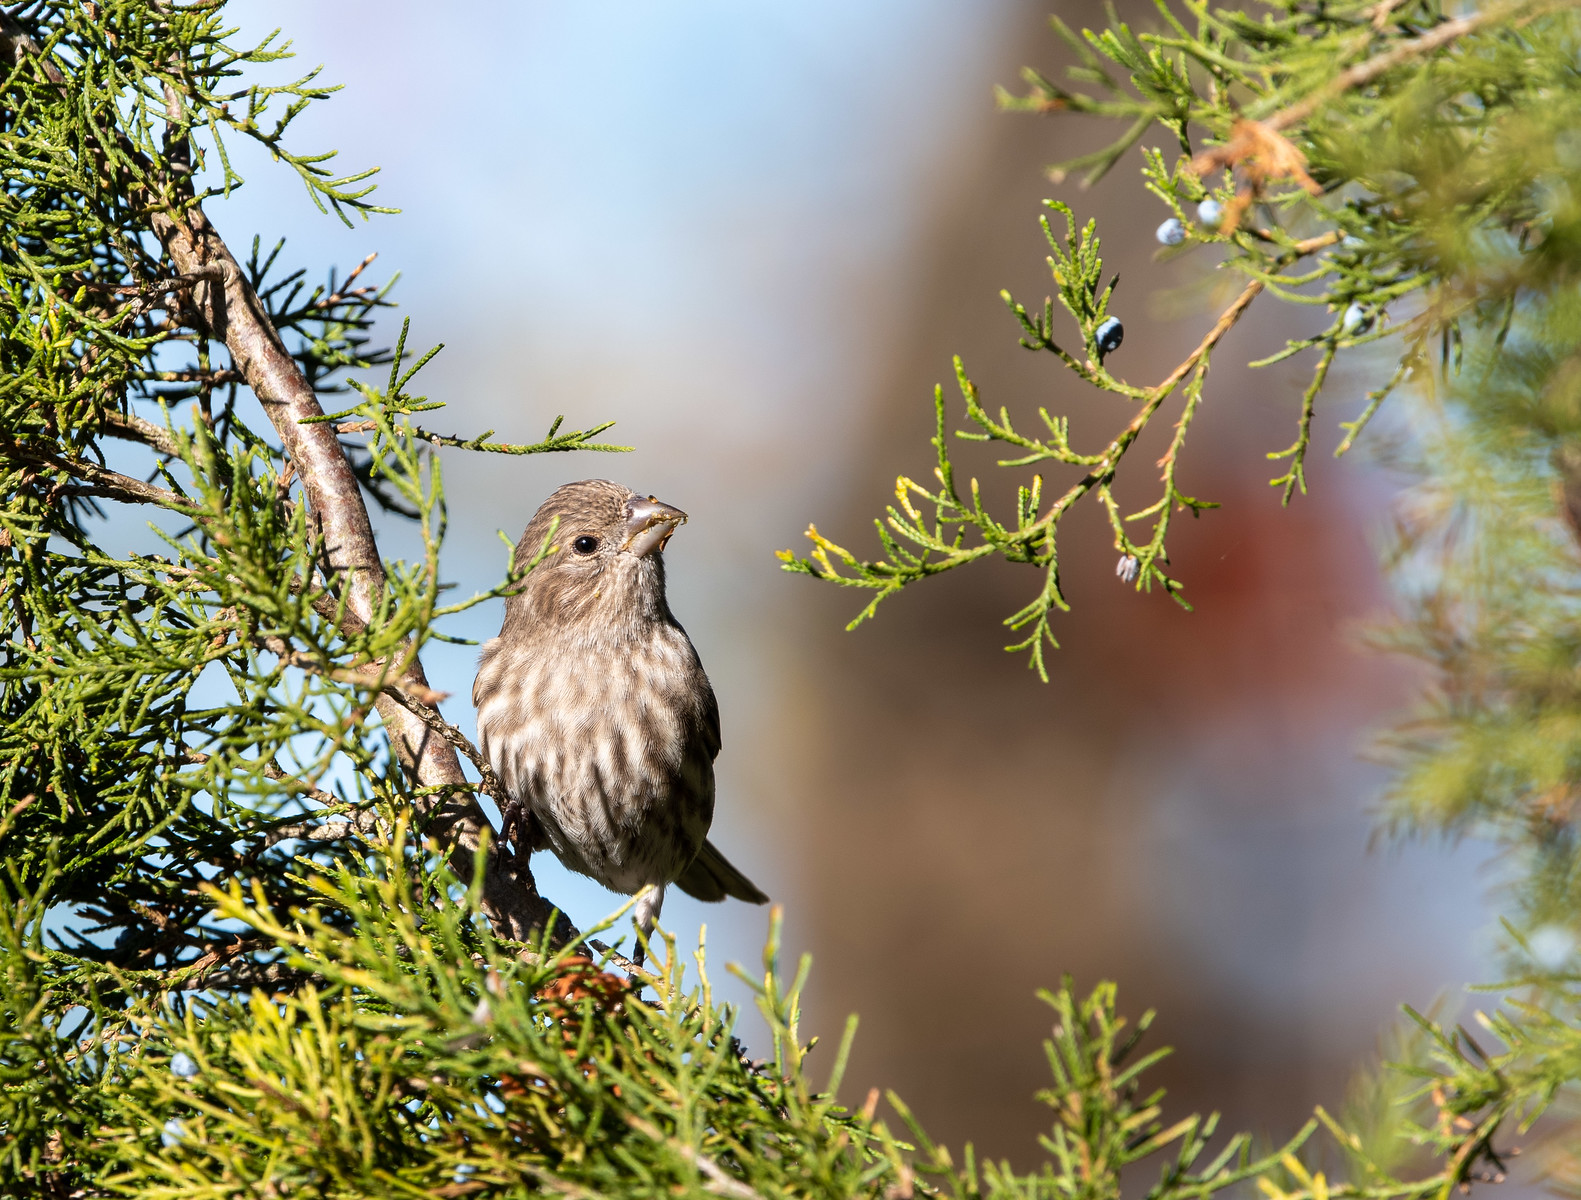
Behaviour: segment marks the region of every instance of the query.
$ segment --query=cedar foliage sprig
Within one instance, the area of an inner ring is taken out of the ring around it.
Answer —
[[[1274,3],[1265,16],[1157,0],[1155,31],[1137,33],[1124,21],[1078,35],[1055,16],[1051,22],[1076,58],[1067,86],[1029,70],[1025,95],[1000,94],[1006,109],[1081,113],[1130,122],[1105,148],[1050,169],[1055,183],[1080,170],[1089,184],[1107,173],[1156,126],[1168,133],[1175,150],[1144,149],[1143,183],[1172,213],[1188,249],[1212,246],[1246,283],[1191,356],[1155,386],[1136,385],[1115,374],[1094,336],[1111,309],[1116,279],[1105,282],[1096,221],[1080,228],[1064,203],[1048,202],[1067,222],[1063,238],[1044,222],[1056,295],[1080,351],[1067,350],[1052,298],[1034,312],[1004,294],[1029,349],[1050,354],[1075,379],[1114,398],[1125,409],[1110,440],[1088,449],[1070,446],[1067,417],[1037,410],[1045,434],[1030,438],[1015,427],[1007,405],[992,419],[958,359],[955,371],[970,427],[954,436],[1010,447],[1001,468],[1050,464],[1020,488],[1012,520],[985,511],[975,479],[958,494],[942,390],[936,393],[935,492],[904,475],[878,528],[882,557],[866,560],[810,527],[811,555],[780,554],[786,569],[876,593],[850,627],[873,616],[880,602],[923,578],[993,555],[1033,565],[1044,574],[1038,595],[1004,623],[1029,634],[1012,644],[1046,680],[1044,646],[1057,646],[1050,615],[1068,607],[1060,585],[1056,535],[1065,513],[1090,493],[1106,511],[1124,578],[1139,588],[1160,587],[1184,606],[1183,581],[1169,570],[1169,515],[1213,507],[1176,485],[1183,443],[1204,394],[1211,351],[1260,294],[1327,311],[1319,326],[1253,366],[1316,352],[1291,445],[1267,455],[1285,467],[1272,481],[1286,503],[1304,490],[1318,396],[1336,361],[1357,348],[1391,338],[1399,364],[1350,421],[1337,453],[1348,451],[1394,389],[1439,360],[1454,363],[1467,336],[1507,326],[1522,288],[1568,269],[1573,199],[1563,183],[1578,87],[1573,68],[1578,29],[1572,5],[1541,0],[1508,0],[1467,17],[1449,17],[1435,0]],[[1114,495],[1127,451],[1180,389],[1156,499],[1128,514]],[[926,522],[907,497],[935,506]]]
[[[1168,1050],[1140,1050],[1152,1014],[1129,1027],[1111,984],[1080,997],[1068,982],[1044,996],[1056,1020],[1046,1051],[1053,1081],[1038,1098],[1052,1114],[1048,1164],[1029,1175],[933,1144],[898,1096],[888,1096],[895,1123],[877,1116],[877,1092],[855,1109],[835,1098],[856,1028],[850,1021],[822,1084],[813,1084],[798,1018],[807,961],[788,979],[779,965],[779,912],[774,914],[761,977],[746,977],[772,1040],[769,1059],[750,1060],[734,1036],[737,1011],[715,1000],[702,944],[692,982],[671,938],[646,978],[651,1000],[584,957],[540,942],[526,958],[499,944],[476,907],[477,883],[464,888],[436,855],[413,852],[400,816],[368,858],[302,867],[303,903],[281,911],[262,885],[204,884],[204,900],[237,931],[279,948],[275,992],[142,992],[128,1005],[93,1004],[75,1019],[52,1018],[41,903],[8,889],[0,933],[0,978],[7,983],[0,1121],[10,1134],[0,1167],[5,1187],[162,1197],[257,1193],[363,1196],[414,1193],[770,1196],[940,1194],[968,1197],[1113,1200],[1126,1170],[1150,1163],[1159,1173],[1149,1200],[1205,1200],[1254,1179],[1277,1200],[1423,1200],[1488,1167],[1488,1113],[1502,1112],[1509,1092],[1457,1035],[1423,1020],[1443,1063],[1431,1076],[1453,1105],[1416,1102],[1420,1140],[1450,1160],[1438,1173],[1401,1180],[1323,1111],[1283,1146],[1257,1153],[1245,1134],[1210,1149],[1218,1120],[1193,1116],[1165,1123],[1162,1094],[1144,1079]],[[1355,1183],[1311,1171],[1296,1155],[1325,1123],[1352,1158]],[[1474,1137],[1434,1114],[1480,1116]],[[1527,1028],[1501,1016],[1496,1032],[1520,1043]]]

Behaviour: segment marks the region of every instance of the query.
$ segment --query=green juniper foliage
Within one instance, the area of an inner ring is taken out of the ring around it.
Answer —
[[[1155,385],[1135,385],[1117,374],[1124,351],[1106,357],[1097,338],[1110,313],[1116,280],[1105,276],[1096,221],[1078,226],[1069,207],[1053,200],[1043,221],[1056,293],[1038,312],[1004,294],[1024,347],[1051,355],[1073,376],[1115,398],[1117,432],[1105,445],[1073,447],[1066,418],[1039,408],[1034,422],[985,406],[959,360],[955,369],[970,428],[954,436],[1006,446],[1005,468],[1049,464],[1050,479],[1034,474],[1007,519],[985,510],[975,480],[963,489],[953,472],[944,389],[936,390],[935,488],[903,476],[896,483],[897,503],[877,525],[884,557],[864,561],[811,528],[811,557],[781,553],[787,569],[876,593],[852,626],[908,584],[996,553],[1041,570],[1042,588],[1006,625],[1029,632],[1009,650],[1024,650],[1041,673],[1054,610],[1068,608],[1060,586],[1057,534],[1062,516],[1090,494],[1102,505],[1138,589],[1157,585],[1184,604],[1182,580],[1168,572],[1171,514],[1214,507],[1177,485],[1179,462],[1219,341],[1262,295],[1314,309],[1313,331],[1255,366],[1314,352],[1292,445],[1268,454],[1285,468],[1272,482],[1287,501],[1306,488],[1305,467],[1319,392],[1339,354],[1385,341],[1396,361],[1345,428],[1337,453],[1346,453],[1396,387],[1446,359],[1458,368],[1466,338],[1505,334],[1525,291],[1569,279],[1575,260],[1576,198],[1568,181],[1581,163],[1576,72],[1577,27],[1571,5],[1528,0],[1449,19],[1436,3],[1275,3],[1248,13],[1159,1],[1150,34],[1120,23],[1078,36],[1055,16],[1052,23],[1077,58],[1069,88],[1029,70],[1027,94],[1000,98],[1013,111],[1085,113],[1129,122],[1122,136],[1100,151],[1050,169],[1055,183],[1081,169],[1090,184],[1160,126],[1172,148],[1143,150],[1142,179],[1178,225],[1184,252],[1212,248],[1219,267],[1245,280],[1193,353]],[[1149,423],[1174,418],[1157,501],[1129,514],[1112,493],[1128,452]]]
[[[735,1012],[713,999],[700,946],[691,981],[673,943],[639,989],[603,969],[613,956],[557,921],[520,867],[494,854],[476,794],[497,786],[423,680],[419,654],[450,613],[507,592],[534,563],[514,563],[488,595],[442,604],[443,486],[430,446],[520,454],[609,449],[598,426],[522,446],[433,432],[417,420],[439,406],[407,390],[427,358],[370,344],[390,289],[364,282],[366,263],[317,287],[257,243],[238,259],[204,209],[240,185],[226,142],[251,137],[299,175],[315,205],[344,219],[372,213],[370,171],[341,176],[289,141],[293,118],[332,91],[308,76],[271,84],[285,44],[236,45],[219,0],[38,0],[0,13],[4,235],[0,242],[0,707],[0,1197],[51,1196],[916,1195],[1113,1199],[1142,1183],[1151,1200],[1200,1200],[1254,1182],[1271,1200],[1425,1200],[1499,1171],[1499,1143],[1569,1094],[1581,1062],[1572,959],[1554,939],[1574,924],[1573,550],[1544,506],[1550,461],[1568,490],[1575,450],[1573,252],[1574,25],[1567,9],[1533,4],[1449,20],[1423,4],[1272,8],[1264,18],[1188,8],[1191,30],[1164,11],[1151,46],[1118,25],[1096,38],[1077,73],[1098,98],[1037,80],[1027,103],[1131,118],[1123,142],[1084,166],[1102,172],[1159,120],[1179,136],[1180,159],[1149,155],[1146,178],[1195,240],[1222,244],[1246,288],[1193,357],[1157,387],[1129,386],[1105,366],[1107,301],[1095,229],[1049,226],[1061,304],[1075,317],[1080,350],[1042,314],[1012,306],[1027,342],[1129,405],[1123,433],[1091,454],[1072,447],[1060,417],[1025,435],[960,380],[978,436],[1077,471],[1067,492],[1029,484],[1008,526],[956,491],[938,400],[939,492],[903,480],[881,564],[862,564],[824,540],[808,569],[889,594],[911,580],[994,552],[1039,566],[1046,585],[1021,615],[1036,663],[1059,595],[1054,539],[1060,514],[1093,492],[1144,583],[1180,588],[1163,570],[1169,514],[1208,505],[1178,490],[1173,469],[1220,335],[1262,290],[1339,311],[1309,344],[1321,357],[1283,486],[1298,489],[1316,388],[1338,349],[1403,334],[1400,379],[1443,382],[1416,520],[1401,530],[1419,609],[1394,635],[1445,667],[1445,695],[1400,741],[1399,820],[1495,831],[1534,863],[1513,951],[1535,998],[1486,1018],[1489,1046],[1425,1019],[1408,1071],[1380,1076],[1345,1121],[1326,1114],[1265,1154],[1242,1135],[1219,1141],[1213,1117],[1169,1117],[1144,1074],[1159,1057],[1120,1016],[1113,986],[1053,992],[1047,1162],[1026,1175],[933,1145],[897,1097],[837,1098],[855,1020],[814,1084],[796,1017],[806,962],[787,984],[777,965],[777,921],[754,992],[773,1044],[759,1062],[733,1038]],[[1181,386],[1185,403],[1149,536],[1134,542],[1109,489],[1129,445]],[[419,561],[384,559],[372,537],[368,502],[408,516],[421,536]],[[1342,1172],[1325,1176],[1308,1153],[1325,1125]],[[1215,163],[1219,226],[1192,221]],[[1109,84],[1105,59],[1137,90]]]

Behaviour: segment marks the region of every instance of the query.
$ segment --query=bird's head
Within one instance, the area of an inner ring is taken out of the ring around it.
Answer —
[[[530,619],[573,620],[596,617],[617,626],[628,621],[666,617],[662,551],[676,528],[687,520],[687,514],[650,496],[643,496],[613,481],[593,479],[563,485],[540,506],[515,549],[518,568],[534,561],[547,544],[548,552],[529,573],[519,594],[508,603],[508,621],[512,612],[521,612]]]

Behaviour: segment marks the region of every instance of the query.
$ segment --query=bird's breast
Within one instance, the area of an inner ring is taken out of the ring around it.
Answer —
[[[659,637],[617,645],[563,643],[557,648],[492,644],[486,648],[475,692],[481,749],[510,796],[530,805],[542,820],[555,850],[570,864],[610,883],[645,855],[685,858],[675,870],[689,862],[711,822],[713,795],[712,748],[701,726],[695,653],[678,629],[679,638]]]

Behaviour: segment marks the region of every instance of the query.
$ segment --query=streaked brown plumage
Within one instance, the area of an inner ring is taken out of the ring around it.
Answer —
[[[522,818],[506,821],[519,853],[549,847],[566,866],[626,895],[654,885],[636,913],[644,931],[652,927],[669,883],[704,901],[733,897],[760,904],[767,899],[706,840],[714,805],[713,761],[720,748],[718,704],[694,648],[666,603],[662,549],[686,514],[607,480],[587,480],[560,487],[536,512],[517,547],[517,562],[531,562],[552,534],[553,549],[528,575],[521,591],[508,600],[501,634],[484,645],[474,691],[480,746]]]

